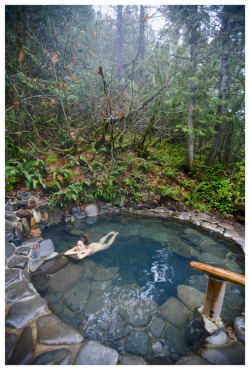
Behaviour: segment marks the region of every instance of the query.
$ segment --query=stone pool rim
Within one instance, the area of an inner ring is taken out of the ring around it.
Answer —
[[[212,216],[199,212],[184,212],[170,211],[164,207],[160,207],[148,210],[137,210],[131,207],[129,208],[122,207],[124,208],[113,207],[111,211],[103,212],[99,212],[98,217],[109,214],[116,215],[131,215],[129,214],[137,215],[141,217],[155,217],[179,220],[187,224],[193,224],[207,231],[213,232],[219,236],[233,242],[239,249],[245,253],[245,237],[241,235],[235,230],[233,225],[221,221]],[[68,364],[76,364],[75,360],[84,345],[90,341],[82,339],[80,343],[56,345],[51,348],[49,345],[47,348],[37,342],[37,338],[35,338],[36,343],[34,343],[34,336],[33,339],[33,346],[37,348],[36,353],[25,363],[29,364],[40,355],[44,353],[71,347],[71,355]],[[14,348],[10,351],[12,352],[11,356],[7,356],[8,360],[11,358],[21,336],[26,328],[29,327],[33,328],[36,327],[36,321],[45,315],[51,315],[47,307],[41,312],[39,312],[35,318],[27,322],[27,324],[22,327],[18,336]],[[16,281],[22,281],[24,274],[28,274],[25,279],[29,280],[29,273],[28,268],[29,264],[19,271],[19,279]],[[11,303],[6,305],[6,314],[13,304]],[[33,287],[35,296],[41,298],[39,293]],[[14,245],[14,251],[10,257],[9,255],[8,261],[15,253],[17,249]],[[11,333],[12,332],[8,326],[7,332]],[[10,269],[6,262],[6,270]],[[20,303],[26,299],[21,298]],[[18,303],[18,300],[12,303],[14,304]],[[116,365],[118,363],[118,356]]]

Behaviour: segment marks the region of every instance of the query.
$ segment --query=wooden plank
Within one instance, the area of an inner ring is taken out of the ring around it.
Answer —
[[[219,279],[227,281],[241,285],[245,286],[245,276],[226,270],[212,266],[195,261],[191,261],[190,263],[190,267],[197,270],[208,274]]]

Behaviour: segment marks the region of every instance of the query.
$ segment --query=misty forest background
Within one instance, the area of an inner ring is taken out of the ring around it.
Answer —
[[[95,6],[33,6],[7,5],[5,9],[6,91],[5,155],[6,192],[11,195],[19,190],[32,191],[35,195],[48,200],[51,205],[59,204],[64,207],[94,201],[103,201],[121,205],[153,203],[157,205],[170,203],[174,201],[198,210],[222,212],[227,215],[235,212],[237,203],[245,200],[245,10],[243,5],[214,6],[145,6],[141,5]]]

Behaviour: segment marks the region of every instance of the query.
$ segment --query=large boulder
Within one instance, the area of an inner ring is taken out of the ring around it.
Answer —
[[[98,215],[99,211],[97,205],[93,204],[86,206],[84,210],[85,213],[87,217],[96,217]]]

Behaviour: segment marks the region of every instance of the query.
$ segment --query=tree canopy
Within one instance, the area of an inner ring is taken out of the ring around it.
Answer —
[[[230,192],[232,205],[244,198],[245,62],[245,7],[241,5],[172,5],[151,6],[133,5],[104,6],[78,5],[7,5],[5,9],[6,25],[6,165],[7,190],[11,190],[21,179],[34,188],[41,186],[46,190],[52,184],[60,194],[56,199],[61,199],[67,188],[61,186],[73,177],[73,162],[90,173],[78,175],[79,192],[70,189],[76,201],[80,193],[92,194],[104,195],[98,183],[106,184],[109,198],[126,197],[132,192],[142,198],[144,193],[136,188],[136,178],[132,181],[127,173],[122,194],[115,187],[115,175],[107,171],[111,168],[119,174],[128,171],[128,164],[120,163],[125,154],[135,154],[141,164],[149,161],[162,167],[157,170],[171,179],[170,168],[175,170],[175,179],[178,184],[178,170],[192,182],[186,188],[186,202],[198,187],[197,178],[216,175],[214,187],[218,189],[217,179],[220,179],[222,192]],[[165,183],[158,183],[156,193],[161,192],[161,196],[176,196],[165,177]],[[201,186],[200,197],[206,199],[208,193],[212,202],[212,182]],[[58,168],[58,158],[53,163],[53,155],[69,161]],[[99,172],[106,174],[107,178],[98,177]],[[222,202],[224,211],[228,198]],[[95,157],[101,151],[104,158]],[[31,168],[35,169],[36,175],[32,174]],[[71,157],[72,169],[69,165]]]

